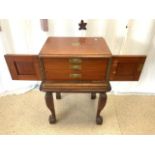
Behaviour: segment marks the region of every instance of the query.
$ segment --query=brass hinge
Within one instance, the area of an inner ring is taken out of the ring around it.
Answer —
[[[142,72],[141,71],[143,67],[143,63],[142,63],[138,65],[137,70],[138,72]]]

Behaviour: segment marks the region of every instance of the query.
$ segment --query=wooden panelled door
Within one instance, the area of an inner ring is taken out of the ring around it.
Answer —
[[[5,56],[5,57],[8,67],[9,70],[12,78],[14,80],[41,80],[40,67],[39,63],[39,59],[38,55],[14,55],[8,54],[6,55]]]
[[[146,56],[139,56],[141,55],[134,56],[129,55],[125,56],[113,56],[112,58],[112,62],[110,74],[110,81],[138,81],[143,68],[144,63],[146,58]]]

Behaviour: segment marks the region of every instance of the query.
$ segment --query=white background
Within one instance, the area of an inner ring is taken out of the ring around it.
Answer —
[[[72,139],[67,136],[60,136],[59,138],[56,136],[40,136],[42,137],[34,136],[19,137],[17,136],[0,136],[0,153],[4,155],[7,154],[14,154],[18,155],[25,154],[71,154],[75,153],[80,154],[117,154],[121,155],[128,154],[144,154],[155,155],[154,147],[155,141],[155,136],[133,136],[127,137],[117,136],[80,136],[78,140],[74,135]],[[50,0],[38,0],[40,1],[25,0],[27,1],[17,0],[12,1],[8,0],[0,1],[0,15],[1,19],[4,18],[53,18],[84,18],[82,19],[89,18],[122,18],[126,19],[131,18],[150,19],[155,17],[154,6],[154,1],[147,0],[143,0],[138,1],[134,0],[113,0],[104,1],[90,0],[86,1],[82,0],[75,1],[71,0],[70,1],[62,0],[63,1],[58,0],[54,1]]]

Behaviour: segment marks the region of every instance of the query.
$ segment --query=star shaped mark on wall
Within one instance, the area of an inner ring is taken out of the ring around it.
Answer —
[[[82,19],[81,22],[79,24],[79,30],[86,30],[87,28],[86,27],[87,23],[85,23]]]

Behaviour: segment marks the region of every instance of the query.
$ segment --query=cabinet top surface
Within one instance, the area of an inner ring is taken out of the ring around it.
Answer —
[[[109,49],[107,44],[103,38],[99,37],[49,37],[44,44],[41,50],[39,55],[42,57],[111,57],[111,54],[110,49]]]

